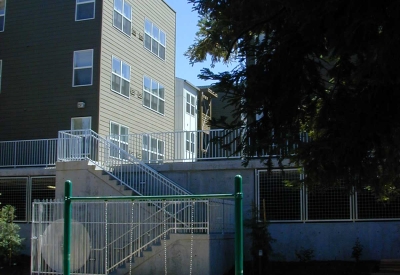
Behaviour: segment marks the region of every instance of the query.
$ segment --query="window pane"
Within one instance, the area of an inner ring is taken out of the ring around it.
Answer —
[[[158,101],[157,97],[153,96],[151,98],[151,108],[154,110],[158,110],[157,105]]]
[[[149,20],[146,19],[145,22],[145,31],[146,33],[151,34],[152,24]]]
[[[127,79],[130,80],[130,66],[125,63],[122,63],[122,76]]]
[[[81,4],[77,5],[77,11],[76,20],[79,20],[90,19],[94,18],[94,3],[92,2],[93,3],[89,3]]]
[[[160,30],[160,41],[161,45],[165,46],[166,40],[166,38],[165,33]]]
[[[129,82],[123,79],[122,80],[122,84],[121,93],[126,96],[129,96]]]
[[[164,61],[165,59],[165,47],[164,47],[160,45],[159,48],[159,57],[163,59]]]
[[[159,31],[158,27],[157,27],[153,25],[153,29],[152,34],[153,38],[157,40],[158,42],[159,38]]]
[[[143,136],[143,148],[148,149],[148,136],[144,135],[146,136]]]
[[[4,31],[4,19],[5,17],[4,16],[0,16],[0,31]]]
[[[150,107],[150,94],[146,92],[144,94],[144,98],[143,103],[145,106]]]
[[[157,55],[158,55],[158,45],[159,45],[157,41],[153,39],[152,40],[152,52]]]
[[[123,18],[124,22],[123,28],[123,32],[127,34],[128,35],[132,34],[131,33],[131,22],[129,21],[125,18]]]
[[[160,98],[164,98],[164,87],[161,85],[159,85],[159,96]]]
[[[144,42],[145,48],[148,48],[146,49],[151,50],[151,40],[152,40],[150,36],[147,34],[145,34]]]
[[[115,0],[114,3],[114,9],[122,13],[123,0]]]
[[[146,77],[144,77],[144,90],[149,91],[150,91],[150,79]]]
[[[74,57],[75,62],[74,67],[83,67],[92,66],[92,51],[78,51],[73,53],[75,58]]]
[[[186,105],[186,112],[190,114],[190,105],[188,102]]]
[[[86,68],[88,69],[76,69],[75,72],[74,81],[74,85],[78,86],[81,85],[90,85],[91,83],[91,79],[92,69],[90,68]]]
[[[158,153],[160,154],[164,154],[164,143],[163,142],[159,140],[158,143]]]
[[[124,6],[123,15],[129,19],[131,19],[131,6],[126,2],[124,2]]]
[[[118,92],[120,92],[121,86],[121,78],[117,76],[114,74],[112,74],[112,90]]]
[[[114,12],[114,26],[122,30],[122,15],[115,11]]]
[[[111,135],[119,135],[119,125],[115,123],[111,123],[110,132]]]
[[[164,101],[160,100],[159,101],[159,110],[158,111],[163,114],[164,114]]]
[[[151,138],[151,151],[156,152],[157,152],[157,139],[153,138]]]
[[[119,134],[124,135],[128,135],[128,128],[123,126],[121,126],[121,133]]]
[[[153,79],[151,83],[152,87],[151,85],[152,89],[152,93],[155,95],[158,95],[158,83],[155,81]]]
[[[118,59],[114,57],[112,59],[112,71],[117,74],[120,75],[121,75],[121,61]]]

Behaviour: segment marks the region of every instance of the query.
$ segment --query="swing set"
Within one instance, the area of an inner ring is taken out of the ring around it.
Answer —
[[[190,199],[194,200],[205,199],[235,199],[235,275],[243,274],[243,209],[242,177],[238,174],[235,178],[235,192],[232,194],[212,194],[190,195],[179,195],[157,196],[114,196],[92,197],[72,197],[72,182],[68,180],[65,183],[64,214],[64,235],[63,266],[63,275],[70,275],[71,271],[70,266],[71,262],[72,208],[72,201],[122,201],[131,200],[132,202],[136,200],[160,200],[164,201],[182,199]],[[194,210],[194,202],[191,209],[191,224],[190,267],[190,274],[192,273],[193,247],[193,232]],[[165,274],[167,274],[166,253],[165,254]],[[164,233],[164,246],[166,250],[166,233]]]

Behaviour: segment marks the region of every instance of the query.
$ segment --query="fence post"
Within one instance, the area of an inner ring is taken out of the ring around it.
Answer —
[[[70,245],[71,233],[71,206],[72,186],[72,182],[68,180],[65,183],[65,190],[64,217],[64,246],[63,265],[64,275],[70,275],[70,253],[71,249]]]
[[[242,181],[242,177],[238,174],[235,178],[235,275],[243,274],[243,212],[242,208],[243,204]]]

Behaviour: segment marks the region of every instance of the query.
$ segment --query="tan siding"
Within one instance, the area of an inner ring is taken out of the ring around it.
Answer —
[[[109,121],[114,121],[129,127],[130,133],[174,131],[174,90],[175,68],[175,14],[162,0],[127,0],[132,6],[132,26],[136,31],[136,36],[128,37],[113,26],[113,1],[104,1],[101,62],[100,105],[100,115],[99,128],[100,134],[109,134]],[[113,54],[131,66],[131,86],[136,94],[128,99],[111,91],[111,60]],[[165,87],[165,114],[161,115],[143,106],[142,99],[138,98],[138,93],[142,94],[143,76],[145,75],[154,79]],[[139,33],[144,35],[144,23],[145,18],[149,19],[166,33],[167,40],[166,55],[166,61],[162,60],[144,48],[144,41],[139,39]]]

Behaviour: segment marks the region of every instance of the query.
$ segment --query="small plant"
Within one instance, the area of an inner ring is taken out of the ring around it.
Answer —
[[[15,208],[10,205],[4,205],[0,210],[0,255],[6,263],[6,260],[10,266],[12,263],[12,258],[18,254],[22,246],[23,239],[19,237],[19,233],[20,227],[14,223],[15,215]]]
[[[306,249],[302,247],[301,246],[300,250],[295,250],[295,254],[299,261],[302,262],[310,262],[314,257],[314,250],[312,249]]]
[[[358,262],[362,254],[363,248],[363,247],[360,242],[358,237],[355,242],[353,247],[352,248],[352,256],[350,257],[354,258],[356,262]]]
[[[275,241],[271,236],[268,230],[268,221],[259,221],[259,211],[256,205],[252,203],[251,218],[246,220],[245,221],[245,226],[251,230],[248,234],[251,239],[251,253],[254,259],[259,257],[260,250],[262,250],[263,259],[268,260],[268,256],[272,253],[271,243]]]

